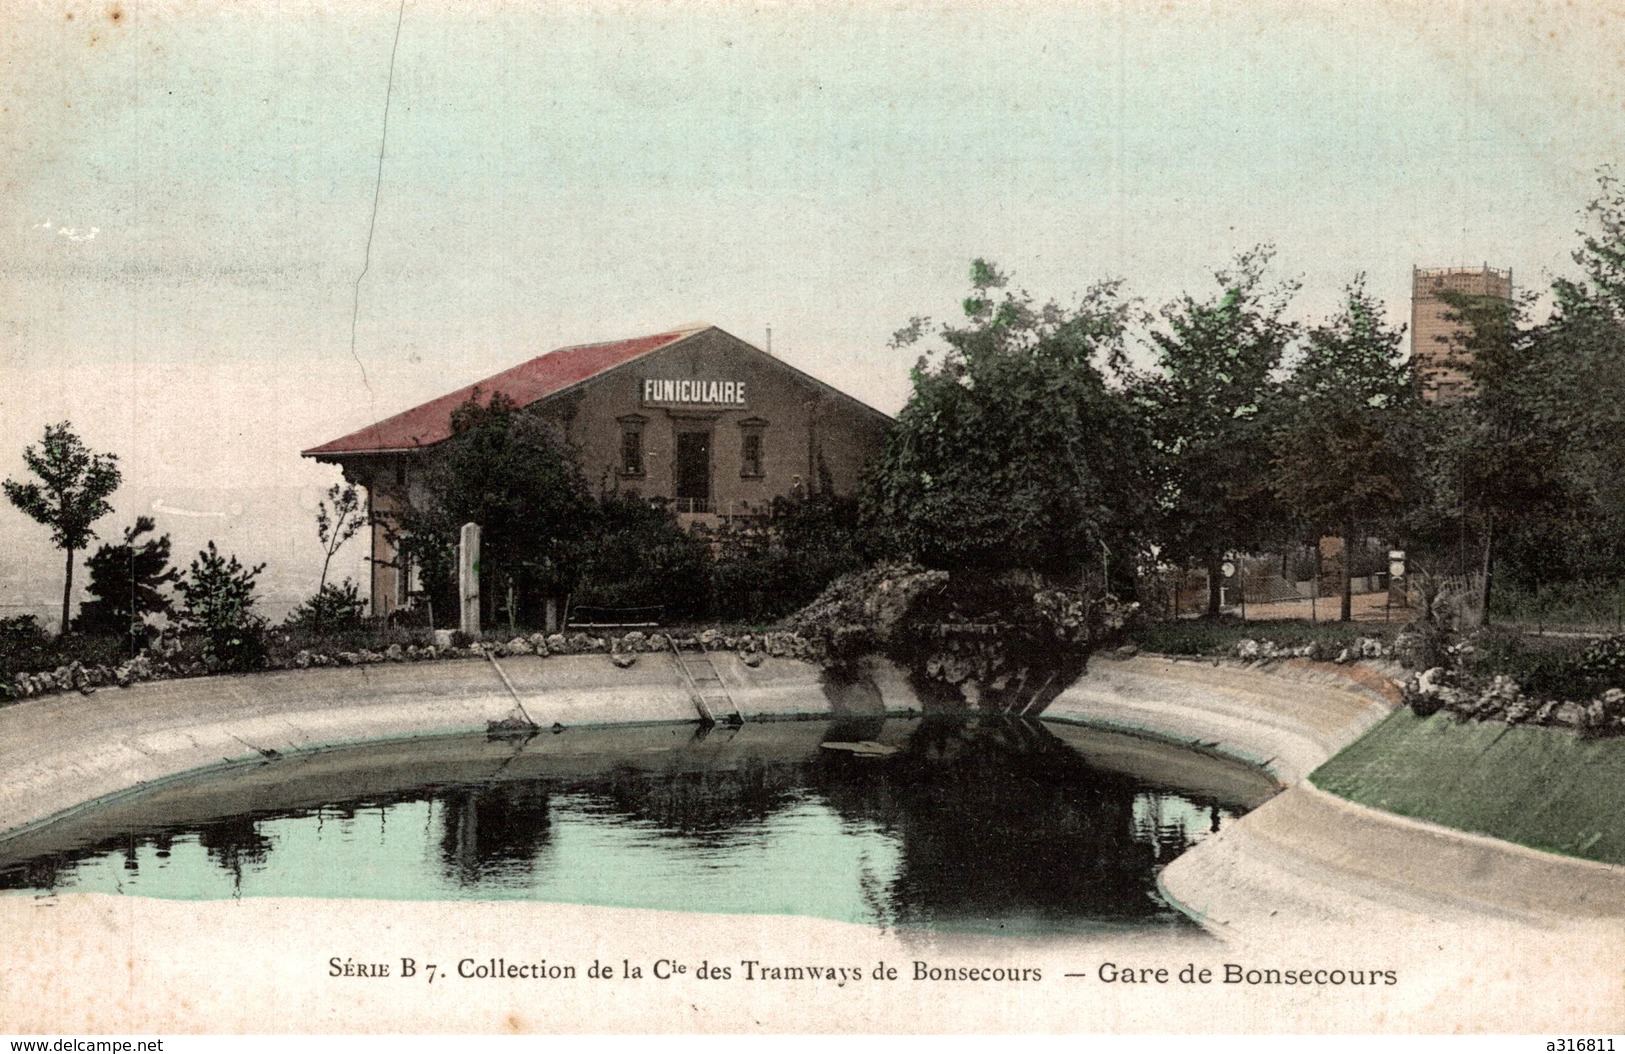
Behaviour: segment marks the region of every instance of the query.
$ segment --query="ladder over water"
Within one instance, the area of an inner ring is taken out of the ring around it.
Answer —
[[[703,722],[708,725],[722,723],[743,725],[743,716],[717,672],[709,655],[701,644],[698,651],[685,654],[674,639],[668,636],[667,640],[676,664],[686,680],[692,700]]]

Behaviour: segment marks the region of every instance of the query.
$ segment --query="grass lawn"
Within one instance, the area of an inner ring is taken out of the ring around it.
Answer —
[[[1625,864],[1625,738],[1587,739],[1552,729],[1512,727],[1496,723],[1459,723],[1444,714],[1424,719],[1403,708],[1311,774],[1314,785],[1358,803],[1535,848],[1615,864]]]

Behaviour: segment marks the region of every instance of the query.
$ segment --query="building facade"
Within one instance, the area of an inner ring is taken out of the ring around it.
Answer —
[[[365,489],[373,519],[371,539],[371,611],[382,616],[410,601],[411,579],[396,563],[390,521],[408,501],[421,501],[424,472],[452,439],[451,414],[479,391],[482,403],[498,393],[554,424],[564,440],[578,451],[588,483],[601,489],[672,501],[681,524],[711,523],[764,511],[775,497],[827,484],[840,494],[856,490],[867,462],[881,450],[890,417],[713,326],[696,325],[638,338],[562,348],[307,451],[302,456],[341,466],[345,479]]]
[[[1413,268],[1413,288],[1411,322],[1412,358],[1423,399],[1428,402],[1443,404],[1456,402],[1471,395],[1473,389],[1466,362],[1454,342],[1463,332],[1463,324],[1450,318],[1452,309],[1442,296],[1447,293],[1496,298],[1510,302],[1512,297],[1512,279],[1510,270],[1492,268],[1487,265],[1477,268]]]

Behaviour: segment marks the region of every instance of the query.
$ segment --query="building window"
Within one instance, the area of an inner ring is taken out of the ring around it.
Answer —
[[[641,431],[627,430],[622,433],[622,474],[629,476],[644,476],[644,464]]]
[[[411,607],[415,598],[423,593],[423,588],[420,564],[397,551],[396,558],[393,568],[395,572],[395,607],[400,608]]]
[[[621,427],[621,441],[619,474],[624,477],[642,477],[646,474],[645,453],[642,438],[646,418],[634,415],[619,419]]]
[[[760,478],[764,476],[764,433],[767,422],[759,418],[751,418],[741,422],[741,469],[740,474],[742,478]]]

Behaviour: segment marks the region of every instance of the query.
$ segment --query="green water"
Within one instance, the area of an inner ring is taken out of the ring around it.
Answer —
[[[1039,724],[894,721],[864,725],[786,724],[697,737],[668,728],[545,737],[518,743],[472,738],[351,751],[221,771],[115,801],[0,847],[0,889],[37,895],[89,892],[182,899],[285,896],[411,900],[520,900],[607,906],[812,916],[874,925],[1028,933],[1184,924],[1154,893],[1159,868],[1251,805],[1222,790],[1160,785],[1145,773],[1113,770],[1058,739]],[[862,758],[820,746],[859,735],[896,746],[894,755]]]

